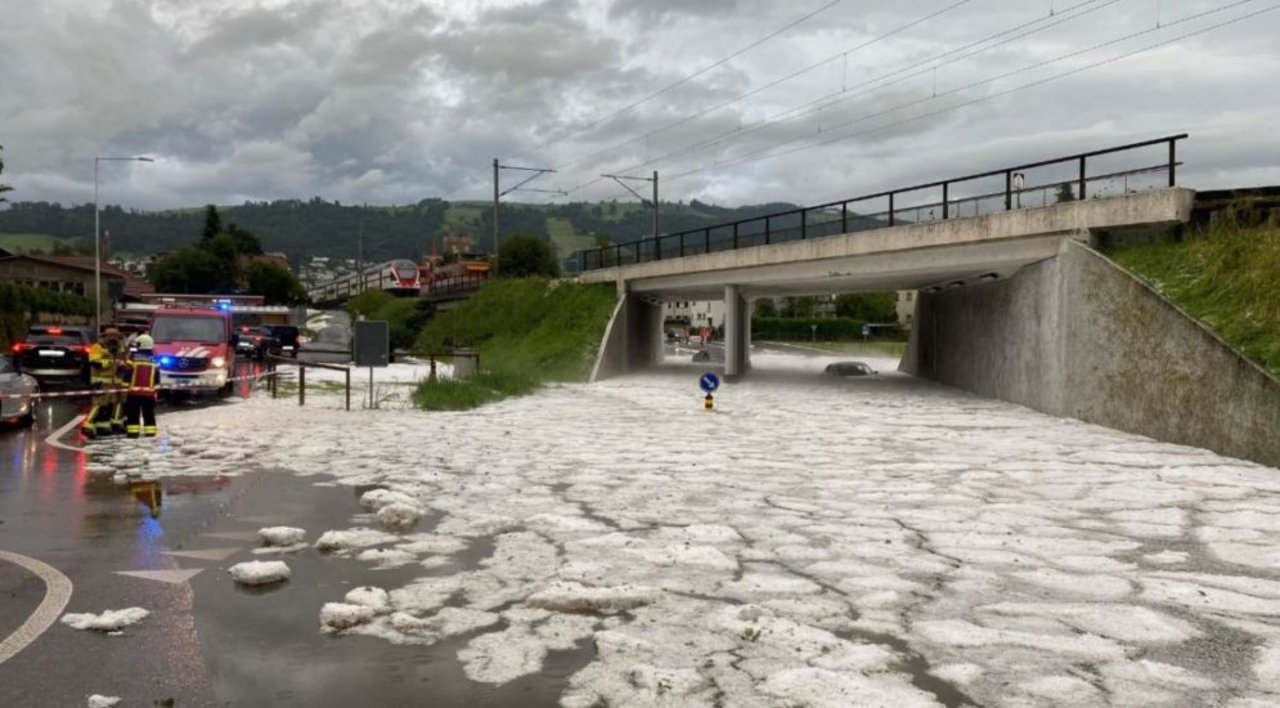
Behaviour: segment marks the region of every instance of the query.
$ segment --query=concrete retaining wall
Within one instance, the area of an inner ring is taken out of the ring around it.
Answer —
[[[620,297],[603,337],[592,372],[590,380],[595,381],[644,368],[657,362],[661,355],[662,339],[662,307],[630,293],[623,293]]]
[[[1171,442],[1206,448],[1222,454],[1280,467],[1280,382],[1238,354],[1210,332],[1130,274],[1082,244],[1064,238],[1058,257],[1025,268],[1010,280],[920,296],[903,370],[981,394],[1025,405],[1050,414],[1075,418]]]

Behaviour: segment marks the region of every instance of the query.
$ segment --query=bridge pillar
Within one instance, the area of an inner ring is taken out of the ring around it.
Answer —
[[[724,334],[725,362],[724,374],[726,379],[731,380],[745,374],[749,367],[750,325],[750,312],[746,299],[742,296],[738,285],[726,285],[725,290],[725,311]]]

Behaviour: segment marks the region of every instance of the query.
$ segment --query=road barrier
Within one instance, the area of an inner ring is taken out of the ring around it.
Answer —
[[[269,382],[269,389],[273,399],[278,397],[278,379],[276,367],[280,364],[290,365],[298,367],[299,401],[300,406],[305,405],[306,389],[306,371],[307,367],[326,369],[343,372],[345,381],[345,409],[350,411],[351,391],[351,378],[350,373],[351,367],[338,365],[308,362],[297,359],[273,356],[268,356],[265,361],[271,366],[270,370],[272,377]]]
[[[30,398],[35,399],[89,397],[96,395],[115,393],[127,393],[130,389],[122,387],[115,388],[81,389],[69,391],[37,392],[29,394],[0,394],[0,399],[15,399]],[[258,373],[228,378],[226,382],[230,383],[267,378],[274,380],[278,373],[274,368]],[[204,387],[197,384],[184,385],[178,384],[169,384],[155,387],[159,391],[170,391],[200,389]]]

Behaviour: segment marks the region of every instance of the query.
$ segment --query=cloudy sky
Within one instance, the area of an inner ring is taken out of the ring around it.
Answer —
[[[661,173],[663,198],[734,204],[772,200],[811,203],[1099,147],[1188,131],[1181,181],[1198,188],[1280,184],[1280,90],[1280,11],[1276,0],[510,0],[41,0],[4,3],[0,25],[0,133],[11,200],[91,201],[95,155],[148,155],[154,164],[112,163],[102,165],[103,201],[141,209],[309,197],[381,204],[492,197],[490,161],[558,169],[533,184],[568,191],[561,201],[626,197],[602,172]],[[548,195],[524,194],[511,199],[546,202]]]

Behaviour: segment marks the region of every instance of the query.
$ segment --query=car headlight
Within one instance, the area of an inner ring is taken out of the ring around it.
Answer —
[[[222,356],[212,357],[211,364],[213,368],[221,368],[225,366],[225,360]]]

